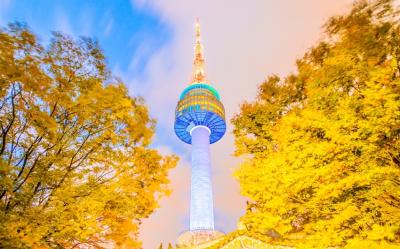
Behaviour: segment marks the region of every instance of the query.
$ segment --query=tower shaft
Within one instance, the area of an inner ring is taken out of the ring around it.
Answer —
[[[213,198],[212,192],[211,173],[210,150],[209,151],[210,139],[210,129],[204,126],[196,126],[191,130],[192,142],[192,155],[191,162],[192,166],[191,187],[190,225],[190,231],[201,230],[214,230]]]

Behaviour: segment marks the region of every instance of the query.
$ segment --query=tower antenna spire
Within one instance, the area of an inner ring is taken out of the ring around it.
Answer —
[[[195,42],[195,46],[194,48],[195,52],[193,65],[193,69],[192,84],[201,83],[208,83],[208,81],[205,76],[204,68],[204,64],[203,47],[201,43],[201,30],[199,20],[199,18],[196,19],[195,27],[196,37]]]

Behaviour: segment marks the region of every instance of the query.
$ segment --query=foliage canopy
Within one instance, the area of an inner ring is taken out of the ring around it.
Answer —
[[[293,239],[294,245],[307,248],[313,247],[322,248],[333,246],[352,248],[398,248],[400,241],[400,31],[399,23],[400,15],[389,0],[371,1],[361,1],[355,3],[350,14],[331,18],[325,27],[327,37],[297,61],[297,71],[283,79],[272,75],[259,88],[258,98],[253,102],[241,104],[241,112],[233,118],[237,155],[245,156],[245,160],[236,173],[244,195],[249,197],[248,210],[241,220],[249,230],[267,235],[276,232],[284,239]]]
[[[13,24],[0,31],[0,240],[0,248],[64,248],[85,245],[100,247],[111,241],[119,248],[141,248],[137,238],[138,228],[141,219],[148,216],[157,206],[157,197],[168,193],[166,186],[168,182],[167,171],[176,164],[175,156],[164,156],[147,147],[154,132],[154,123],[141,99],[130,97],[123,83],[113,77],[107,68],[104,56],[96,41],[85,38],[74,40],[60,33],[54,33],[48,48],[41,45],[38,40],[23,24]]]

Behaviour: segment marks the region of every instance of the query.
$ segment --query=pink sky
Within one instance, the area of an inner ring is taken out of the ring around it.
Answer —
[[[208,79],[219,92],[227,113],[228,129],[224,138],[219,142],[211,146],[215,213],[216,213],[216,228],[228,233],[233,230],[238,219],[244,212],[245,200],[240,194],[238,183],[232,178],[232,171],[240,161],[232,156],[234,149],[232,130],[229,120],[239,111],[239,106],[243,101],[255,99],[257,87],[271,73],[283,75],[295,70],[295,60],[303,55],[305,51],[323,37],[322,26],[330,16],[342,13],[350,8],[352,0],[283,0],[279,1],[265,0],[242,1],[236,0],[213,1],[157,0],[152,1],[140,0],[132,0],[135,5],[151,10],[172,26],[174,34],[171,43],[154,56],[146,68],[146,78],[141,80],[143,84],[138,84],[138,79],[133,78],[129,85],[139,86],[134,91],[142,95],[146,100],[153,116],[158,120],[158,137],[168,135],[176,144],[180,143],[173,132],[174,110],[180,93],[189,82],[193,55],[194,33],[194,22],[196,17],[200,18]],[[183,231],[188,229],[190,177],[190,166],[187,160],[191,147],[183,145],[187,152],[178,156],[182,158],[176,169],[170,172],[172,195],[161,200],[160,207],[149,219],[144,220],[140,235],[145,249],[158,248],[160,242],[175,243],[177,236]],[[163,144],[158,148],[167,153],[173,151],[171,144]]]

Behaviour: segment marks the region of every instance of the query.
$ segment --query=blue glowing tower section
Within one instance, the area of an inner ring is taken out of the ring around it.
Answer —
[[[190,224],[190,231],[214,231],[213,198],[211,177],[210,144],[214,143],[221,139],[226,131],[225,112],[218,93],[209,83],[204,74],[204,60],[200,38],[200,27],[197,21],[196,26],[196,38],[193,77],[191,84],[185,88],[180,97],[175,113],[175,123],[174,127],[176,135],[184,142],[192,145],[192,155],[191,162],[192,166],[191,187]]]

